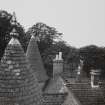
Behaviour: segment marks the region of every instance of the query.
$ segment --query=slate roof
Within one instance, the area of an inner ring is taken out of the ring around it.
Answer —
[[[46,87],[44,91],[46,93],[56,94],[60,94],[63,93],[61,94],[66,93],[68,92],[67,86],[66,88],[64,81],[61,76],[57,75],[54,76],[54,77],[49,80]]]
[[[104,95],[105,88],[100,87],[98,88],[92,88],[90,84],[90,80],[85,78],[86,79],[81,78],[84,80],[78,81],[72,82],[72,83],[68,81],[67,86],[77,99],[80,101],[81,105],[105,105],[105,93]]]
[[[59,76],[61,75],[58,75],[54,76],[55,77],[49,79],[47,82],[45,88],[44,86],[43,95],[44,98],[43,105],[62,105],[64,102],[68,94],[68,90],[64,83],[63,79]]]
[[[37,80],[33,74],[33,72],[30,68],[28,64],[28,62],[25,54],[21,46],[21,45],[18,40],[14,37],[13,36],[6,48],[5,51],[4,55],[1,60],[0,69],[0,105],[42,105],[42,97],[41,92],[39,88]],[[14,31],[12,34],[13,35]]]
[[[68,94],[67,93],[63,94],[62,93],[60,94],[43,94],[44,100],[43,98],[44,102],[43,100],[43,105],[62,105],[64,103],[64,99],[65,101]]]
[[[41,57],[38,47],[36,40],[34,36],[32,36],[28,45],[27,51],[26,54],[27,57],[31,66],[31,67],[36,74],[37,72],[37,78],[39,82],[45,82],[48,78],[48,77],[44,68],[44,67]]]

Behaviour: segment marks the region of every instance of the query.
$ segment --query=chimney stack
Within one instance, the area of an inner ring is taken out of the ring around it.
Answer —
[[[57,54],[55,59],[53,61],[53,78],[56,74],[57,75],[63,72],[63,63],[62,52],[59,52],[59,54]]]
[[[94,88],[98,88],[99,86],[100,75],[101,71],[97,69],[98,70],[91,70],[90,75],[91,73],[91,87]]]

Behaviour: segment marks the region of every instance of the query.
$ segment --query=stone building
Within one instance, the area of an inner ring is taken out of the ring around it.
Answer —
[[[60,75],[63,71],[63,63],[62,54],[60,51],[59,55],[56,55],[56,59],[54,59],[53,64],[53,77],[49,78],[48,77],[44,68],[42,60],[40,54],[37,43],[36,39],[32,34],[27,50],[26,55],[28,59],[28,61],[34,73],[35,74],[36,74],[38,81],[39,85],[41,86],[43,97],[43,105],[62,105],[66,99],[66,98],[68,95],[68,90],[65,85],[64,81]]]
[[[68,88],[70,93],[69,96],[69,100],[68,98],[64,105],[66,105],[68,102],[68,105],[105,105],[105,80],[101,79],[100,76],[101,72],[100,74],[100,70],[91,70],[90,75],[90,77],[86,77],[86,75],[84,76],[80,71],[79,77],[77,73],[78,80],[77,78],[67,78],[65,79],[66,85]]]
[[[2,57],[0,67],[0,105],[42,105],[42,99],[41,90],[39,88],[38,82],[36,77],[35,77],[33,72],[28,63],[27,58],[24,52],[20,43],[17,38],[18,34],[15,28],[16,23],[16,19],[17,18],[13,17],[13,22],[12,20],[13,28],[11,34],[10,32],[11,37],[12,37],[5,50],[4,56]]]
[[[43,105],[63,105],[63,104],[68,96],[68,90],[63,79],[62,80],[61,74],[63,71],[63,61],[61,51],[58,56],[57,54],[56,57],[53,61],[53,76],[49,79],[45,85],[45,87],[43,89],[44,102]]]
[[[60,51],[56,56],[56,57],[53,61],[53,73],[51,78],[48,78],[48,77],[44,68],[43,64],[37,44],[36,40],[34,36],[31,37],[27,50],[27,53],[25,54],[19,41],[17,38],[18,34],[16,29],[15,28],[17,24],[16,23],[16,18],[17,17],[13,16],[12,21],[13,28],[11,34],[10,32],[11,37],[12,37],[5,50],[4,55],[1,60],[0,69],[0,105],[105,105],[105,80],[101,80],[100,77],[100,70],[91,70],[89,79],[84,73],[81,68],[83,66],[79,66],[76,74],[73,76],[71,76],[75,74],[71,71],[70,77],[63,77],[64,73],[63,69],[64,67],[64,63],[62,58],[62,54]]]

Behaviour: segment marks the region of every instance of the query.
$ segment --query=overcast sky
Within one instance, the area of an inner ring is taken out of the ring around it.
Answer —
[[[93,44],[101,46],[105,46],[105,0],[0,0],[0,8],[7,11],[8,12],[12,13],[14,10],[16,13],[17,19],[25,28],[26,29],[33,25],[37,22],[41,22],[45,23],[50,26],[54,27],[60,32],[64,33],[63,38],[66,41],[71,45],[77,47]]]

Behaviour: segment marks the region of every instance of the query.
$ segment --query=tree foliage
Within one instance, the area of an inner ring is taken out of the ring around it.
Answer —
[[[65,61],[69,52],[69,45],[68,47],[64,41],[58,41],[60,42],[53,43],[52,46],[51,46],[45,50],[42,54],[42,56],[45,66],[46,67],[49,74],[50,74],[51,71],[53,67],[52,68],[53,64],[53,59],[55,59],[55,55],[59,53],[57,52],[62,52],[63,53],[63,57],[64,61]]]
[[[91,69],[99,69],[103,72],[104,72],[105,66],[105,48],[96,46],[94,45],[89,45],[91,46],[86,46],[82,48],[80,48],[80,56],[82,60],[83,58],[84,63],[84,67],[83,68],[87,73],[88,74],[89,74]]]
[[[10,23],[11,15],[5,11],[0,11],[0,59],[2,57],[3,53],[3,52],[10,37],[9,35],[8,37],[8,33],[10,32],[10,25],[11,27]]]
[[[46,69],[48,74],[51,75],[51,73],[53,66],[52,68],[53,64],[53,59],[54,59],[56,54],[60,51],[63,52],[63,57],[65,61],[66,58],[68,57],[66,57],[69,51],[69,47],[67,45],[63,40],[58,40],[61,38],[62,34],[63,33],[59,33],[56,29],[57,28],[51,27],[43,23],[37,23],[30,28],[29,29],[26,33],[27,39],[29,40],[31,36],[31,35],[35,35],[38,39],[38,44],[41,55]]]
[[[4,50],[6,46],[11,38],[10,33],[12,28],[11,21],[12,15],[6,11],[0,11],[0,58],[3,56]],[[17,24],[18,24],[16,28],[19,34],[19,37],[18,37],[21,43],[25,50],[26,47],[25,44],[25,33],[23,28],[20,24],[20,23],[17,22]]]
[[[76,49],[76,48],[69,45],[67,45],[65,41],[61,40],[61,38],[63,34],[58,32],[55,27],[51,27],[43,23],[39,22],[34,25],[28,29],[29,30],[25,33],[24,29],[20,23],[18,21],[17,23],[16,30],[18,31],[19,35],[19,37],[18,38],[24,49],[26,52],[27,46],[31,37],[31,35],[35,35],[38,39],[38,44],[41,55],[45,66],[49,74],[49,70],[52,70],[53,59],[54,59],[56,54],[60,51],[63,52],[63,56],[64,62],[68,63],[66,64],[74,63],[77,67],[81,58],[84,62],[84,65],[83,70],[85,70],[89,75],[90,70],[93,69],[99,69],[103,71],[101,72],[104,72],[105,66],[104,64],[105,60],[105,49],[104,47],[100,47],[93,45],[83,47],[79,49]],[[4,50],[7,44],[11,38],[10,34],[12,27],[10,20],[11,22],[12,15],[6,11],[0,11],[0,58],[1,58],[4,52]]]
[[[51,27],[43,23],[36,23],[36,24],[29,28],[27,32],[26,33],[27,39],[29,40],[31,36],[32,35],[33,35],[37,36],[38,40],[38,44],[39,46],[40,52],[42,52],[47,48],[51,46],[53,44],[54,40],[55,39],[59,38],[62,34],[63,33],[59,33],[54,27]]]

